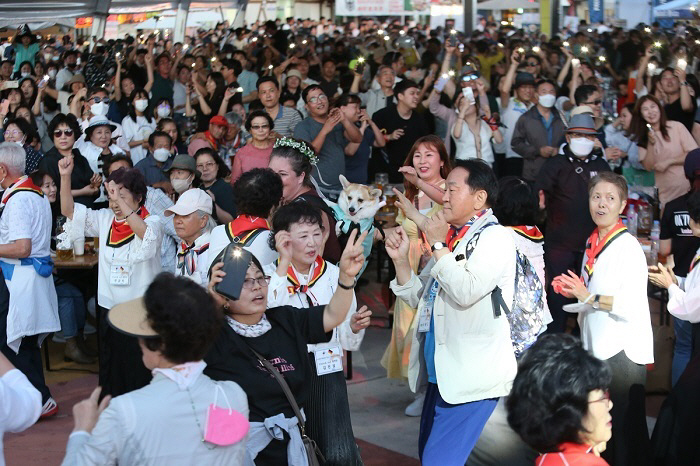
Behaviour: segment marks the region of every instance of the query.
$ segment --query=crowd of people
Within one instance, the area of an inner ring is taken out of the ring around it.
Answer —
[[[376,185],[396,201],[397,225],[371,237],[393,262],[393,328],[382,362],[390,378],[405,379],[416,396],[404,414],[421,418],[417,452],[425,465],[540,464],[645,465],[655,458],[690,458],[698,447],[675,441],[682,427],[647,435],[644,398],[647,366],[654,363],[654,340],[647,293],[649,284],[667,291],[676,334],[671,395],[665,425],[694,422],[682,409],[696,383],[699,309],[696,263],[700,252],[700,84],[695,74],[700,56],[700,31],[680,22],[664,31],[656,24],[629,29],[585,24],[547,36],[482,19],[471,36],[445,27],[362,18],[342,24],[290,18],[231,28],[226,21],[176,42],[161,32],[113,39],[37,36],[24,24],[0,50],[0,184],[3,190],[0,221],[0,306],[3,334],[0,387],[32,407],[26,420],[13,419],[16,402],[3,400],[3,429],[19,429],[60,409],[44,380],[39,349],[47,335],[62,336],[66,358],[83,365],[99,360],[99,389],[74,408],[75,425],[63,464],[133,464],[141,462],[306,465],[320,458],[328,465],[363,464],[353,432],[342,361],[343,351],[359,351],[373,312],[357,302],[354,290],[369,258],[363,246],[368,230],[341,234],[331,204],[344,197],[345,182]],[[99,261],[96,275],[53,269],[52,250],[94,237]],[[660,239],[649,254],[635,236],[645,202],[659,219]],[[95,288],[95,329],[90,329],[90,293]],[[90,331],[99,333],[99,352],[85,342]],[[637,188],[646,182],[652,194],[644,197]]]

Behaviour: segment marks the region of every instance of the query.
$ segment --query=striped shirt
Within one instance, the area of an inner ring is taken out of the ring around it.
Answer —
[[[295,109],[280,105],[278,113],[274,121],[274,131],[285,137],[291,137],[293,134],[297,124],[302,121],[302,115]]]

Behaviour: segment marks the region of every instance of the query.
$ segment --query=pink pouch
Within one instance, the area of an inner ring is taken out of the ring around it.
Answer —
[[[242,414],[232,409],[222,388],[217,384],[216,393],[214,403],[209,406],[207,413],[206,425],[205,429],[204,440],[215,445],[226,446],[234,444],[242,440],[249,430],[249,423],[247,418]],[[218,394],[219,390],[221,391],[228,408],[217,407]]]

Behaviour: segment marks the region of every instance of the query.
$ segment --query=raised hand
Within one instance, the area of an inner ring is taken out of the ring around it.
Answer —
[[[385,248],[388,255],[394,262],[407,261],[409,250],[410,242],[404,230],[399,227],[390,232],[385,239]]]
[[[364,305],[354,313],[351,318],[350,325],[352,332],[356,334],[370,325],[370,320],[372,312]]]
[[[72,173],[74,166],[73,157],[63,157],[58,161],[58,165],[59,171],[60,176],[66,176],[70,177]]]
[[[98,386],[94,389],[89,398],[86,399],[79,402],[73,406],[73,413],[75,425],[74,431],[83,431],[91,433],[97,422],[100,415],[107,407],[111,399],[111,396],[107,396],[98,404],[99,398],[102,388]]]
[[[354,280],[356,276],[362,269],[365,260],[364,255],[364,248],[363,243],[367,235],[369,230],[364,232],[358,236],[358,229],[353,229],[349,236],[347,244],[341,256],[339,263],[340,275],[340,280],[344,283],[346,283],[350,280]],[[343,276],[345,276],[345,280],[343,280]]]
[[[445,219],[443,211],[440,211],[435,213],[432,217],[426,219],[421,227],[421,229],[425,234],[428,244],[432,245],[437,242],[445,241],[449,229],[449,225]]]
[[[291,262],[293,251],[293,247],[291,235],[288,231],[282,230],[275,233],[275,243],[276,249],[279,254],[280,258],[280,264],[285,262],[288,266]]]

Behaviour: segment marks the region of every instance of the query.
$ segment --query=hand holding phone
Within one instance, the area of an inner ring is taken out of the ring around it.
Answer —
[[[439,92],[443,91],[449,78],[450,77],[446,74],[442,74],[437,80],[434,86],[435,90]]]
[[[225,274],[221,281],[214,285],[214,291],[231,300],[235,300],[239,299],[243,286],[248,268],[252,260],[252,254],[235,243],[230,243],[222,252],[219,258],[215,259],[214,264],[223,261],[223,265],[221,269]]]

